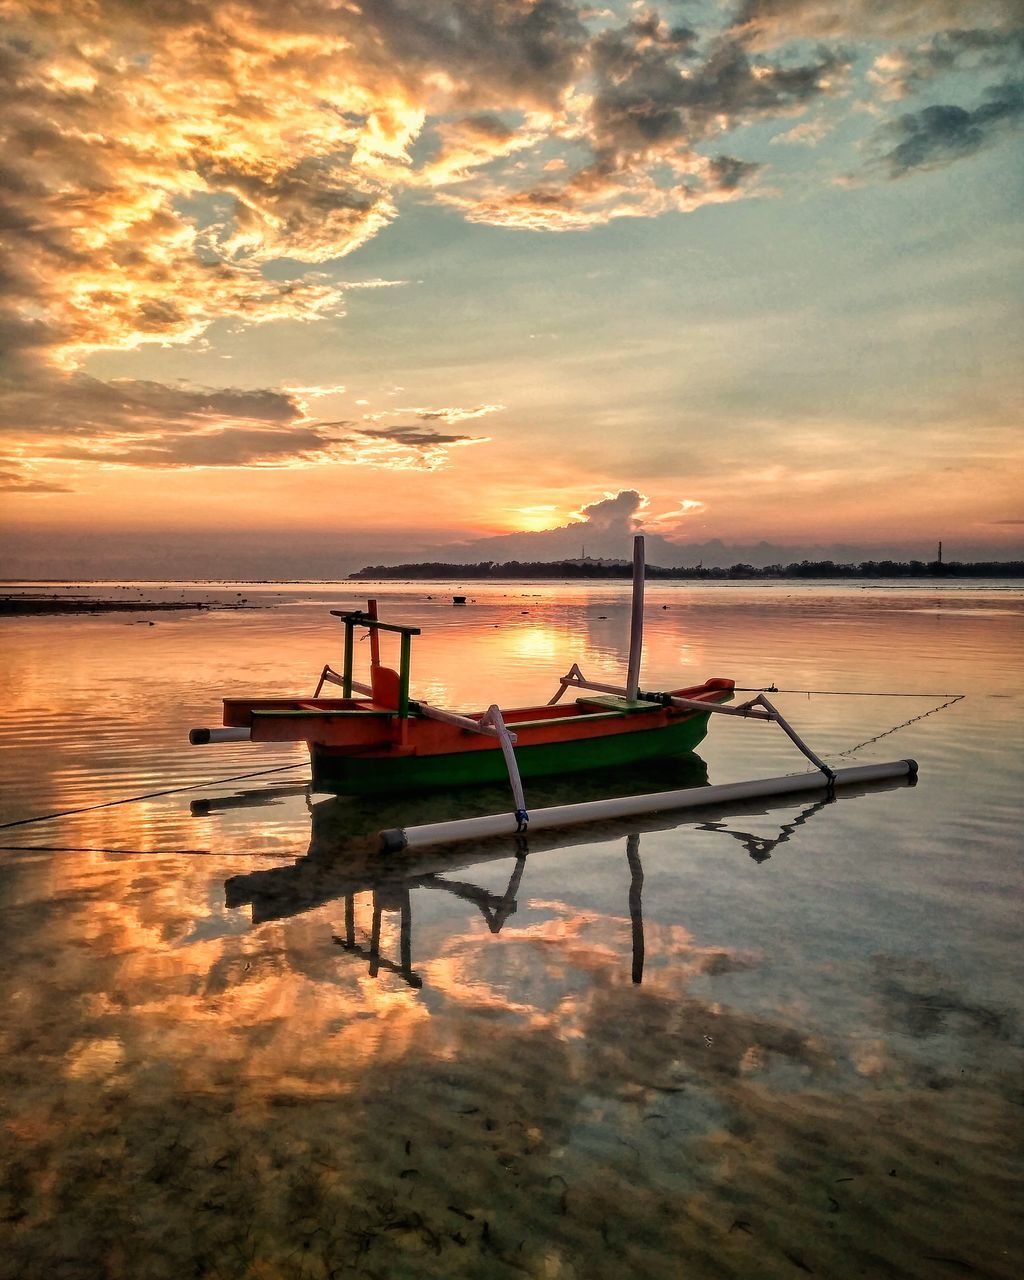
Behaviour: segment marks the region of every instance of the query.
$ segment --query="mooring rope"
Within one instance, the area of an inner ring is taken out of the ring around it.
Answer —
[[[195,783],[122,798],[100,803],[4,823],[0,823],[0,830],[49,821],[67,816],[71,816],[193,790],[216,786],[231,782],[244,780],[309,766],[305,760],[297,763],[222,778],[200,781]]]
[[[889,691],[885,692],[869,691],[788,689],[780,689],[772,685],[765,688],[735,686],[735,692],[752,692],[830,696],[855,696],[900,698],[909,697],[946,699],[941,703],[890,728],[852,747],[840,752],[833,753],[836,759],[850,756],[864,747],[872,744],[963,700],[968,695],[945,693],[923,693],[903,691]]]
[[[306,761],[179,786],[32,817],[0,823],[0,830],[45,822],[61,818],[142,801],[264,776],[305,767]],[[766,687],[735,687],[735,692],[763,692],[828,696],[911,697],[946,697],[946,701],[844,751],[836,753],[838,758],[845,757],[906,727],[953,705],[967,697],[962,694],[953,695],[906,692],[887,692],[778,689],[774,685]]]
[[[846,750],[836,753],[837,758],[848,756],[861,749],[893,734],[898,731],[926,718],[964,699],[966,695],[955,695],[948,700],[934,707],[925,712],[910,718]]]
[[[817,690],[797,689],[780,689],[772,685],[765,687],[734,687],[736,692],[753,692],[831,696],[899,697],[946,698],[955,701],[967,696],[962,694],[915,692],[896,692]]]

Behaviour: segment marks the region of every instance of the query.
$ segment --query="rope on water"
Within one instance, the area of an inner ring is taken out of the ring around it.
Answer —
[[[898,697],[940,698],[946,700],[926,711],[910,718],[850,748],[834,754],[837,759],[850,756],[864,747],[870,745],[938,712],[952,706],[966,698],[966,694],[936,693],[924,693],[901,691],[886,692],[835,690],[778,689],[774,684],[764,688],[735,686],[735,692],[753,692],[831,696]]]
[[[232,776],[201,781],[195,783],[151,792],[53,813],[17,820],[12,822],[0,823],[0,830],[49,821],[60,818],[170,795],[268,775],[294,769],[308,767],[306,760],[295,763]]]
[[[45,822],[61,818],[180,793],[273,774],[306,767],[306,761],[174,787],[123,798],[0,824],[0,830]],[[839,758],[851,755],[858,750],[961,701],[967,696],[960,694],[955,695],[896,692],[881,693],[860,691],[808,690],[779,689],[773,685],[765,687],[735,687],[736,692],[763,692],[828,696],[923,697],[948,697],[946,701],[838,754]]]
[[[765,687],[747,687],[735,686],[735,692],[755,692],[828,696],[902,697],[945,698],[955,701],[964,698],[964,694],[914,692],[839,691],[835,690],[780,689],[773,685]]]
[[[955,695],[948,700],[926,711],[888,729],[844,751],[836,753],[837,758],[848,757],[861,749],[893,734],[900,730],[937,713],[964,699],[966,695]]]

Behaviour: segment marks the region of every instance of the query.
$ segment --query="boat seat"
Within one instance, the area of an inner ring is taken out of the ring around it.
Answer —
[[[582,696],[576,699],[576,705],[583,708],[604,711],[612,711],[622,714],[630,714],[659,711],[661,705],[645,700],[632,700],[616,695]]]
[[[372,668],[371,674],[372,701],[375,706],[391,710],[398,710],[400,697],[400,678],[398,673],[392,669],[384,666],[377,665]]]

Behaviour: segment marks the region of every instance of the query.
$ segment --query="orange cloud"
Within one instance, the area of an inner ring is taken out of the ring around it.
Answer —
[[[98,382],[81,373],[95,353],[200,341],[215,319],[245,326],[275,321],[309,322],[342,312],[346,288],[396,285],[380,278],[349,286],[324,267],[365,245],[395,218],[403,195],[448,205],[473,222],[540,231],[572,231],[626,217],[647,218],[767,192],[760,163],[724,150],[724,135],[748,123],[789,118],[848,90],[853,55],[839,48],[808,49],[803,37],[855,34],[857,21],[886,39],[932,32],[928,47],[890,51],[902,80],[876,87],[884,99],[950,69],[997,66],[1012,13],[1011,0],[859,0],[843,9],[828,0],[747,0],[732,27],[711,16],[700,31],[626,4],[605,10],[557,0],[330,0],[164,3],[160,0],[0,0],[6,23],[0,42],[0,107],[5,123],[4,224],[13,249],[2,268],[0,343],[8,359],[0,404],[8,453],[48,440],[46,456],[114,460],[133,465],[290,465],[330,459],[383,467],[443,465],[449,450],[473,438],[350,432],[316,422],[295,393]],[[970,112],[944,106],[901,117],[880,167],[891,175],[950,162],[1020,121],[1020,100],[988,96]],[[412,410],[418,419],[452,423],[493,410]],[[991,25],[989,35],[935,27],[969,21]],[[790,142],[813,139],[806,122],[783,137]],[[45,491],[46,478],[22,478],[21,491]],[[793,40],[776,60],[764,51]]]

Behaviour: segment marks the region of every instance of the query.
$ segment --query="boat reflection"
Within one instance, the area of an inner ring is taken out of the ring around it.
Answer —
[[[737,830],[728,826],[722,821],[712,821],[696,824],[696,829],[730,835],[741,843],[753,861],[761,863],[770,859],[773,850],[780,845],[786,843],[797,829],[808,821],[815,814],[836,801],[835,795],[830,795],[806,806],[789,822],[780,824],[778,837],[768,838],[750,832]]]
[[[237,792],[231,795],[198,799],[190,801],[190,812],[193,817],[205,817],[214,813],[232,811],[242,809],[267,807],[291,798],[308,794],[309,788],[308,783],[293,783],[277,786],[270,786]]]
[[[627,899],[631,930],[631,974],[634,985],[643,983],[645,944],[642,895],[645,876],[640,854],[641,834],[634,822],[604,823],[598,833],[591,827],[580,831],[546,832],[528,839],[518,836],[511,852],[507,839],[471,849],[426,851],[407,857],[386,856],[336,837],[340,825],[351,836],[351,807],[334,797],[311,806],[312,834],[308,854],[293,865],[232,876],[224,884],[228,908],[249,907],[254,925],[295,916],[336,901],[343,902],[344,924],[331,938],[344,953],[365,963],[371,978],[386,972],[400,977],[410,988],[421,989],[424,981],[413,964],[413,896],[416,891],[444,892],[477,907],[491,934],[497,935],[514,913],[529,854],[585,841],[623,839],[628,878]],[[720,818],[692,825],[694,829],[730,835],[740,842],[757,865],[767,860],[775,848],[791,840],[798,830],[833,801],[817,800],[777,825],[777,834],[769,836],[750,832],[743,817],[766,816],[765,807],[737,807],[738,826]],[[494,892],[475,882],[472,871],[511,858],[514,862],[504,891]],[[397,916],[397,957],[388,957],[382,952],[381,939],[396,933],[383,927],[387,915]],[[369,894],[370,931],[357,928],[357,901]],[[679,815],[664,814],[662,822],[645,822],[645,830],[691,825]]]
[[[412,968],[412,921],[411,888],[431,888],[447,892],[477,905],[492,934],[498,934],[508,918],[517,908],[516,896],[526,863],[526,853],[519,853],[505,892],[498,896],[470,882],[453,882],[434,875],[427,875],[408,880],[401,884],[372,890],[372,921],[368,947],[356,940],[355,913],[355,892],[345,893],[345,931],[343,936],[334,933],[333,941],[347,952],[368,961],[368,972],[371,977],[377,977],[382,968],[403,978],[409,986],[418,989],[422,987],[422,977]],[[388,910],[400,912],[398,963],[382,956],[380,946],[383,913]]]
[[[403,802],[394,800],[384,811],[378,798],[335,796],[310,804],[311,833],[307,854],[292,866],[239,875],[226,881],[228,907],[251,906],[254,924],[300,914],[352,893],[367,890],[387,894],[440,873],[509,857],[509,841],[500,838],[481,846],[465,846],[457,852],[429,850],[411,856],[380,855],[378,834],[384,825],[436,821],[508,810],[510,799],[507,787],[479,787],[460,791],[456,797],[444,793],[425,794]],[[618,770],[610,777],[598,772],[588,776],[548,780],[530,787],[531,804],[541,807],[597,798],[613,793],[629,794],[707,785],[707,765],[693,753],[645,767]],[[547,831],[515,839],[519,854],[596,838],[593,825],[583,831]],[[235,804],[253,807],[259,793],[248,791],[232,799],[192,802],[193,815],[210,816]],[[599,838],[635,830],[635,823],[601,823]],[[266,804],[277,803],[281,789],[267,790]]]

